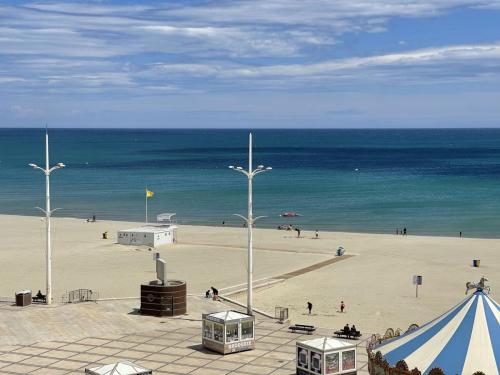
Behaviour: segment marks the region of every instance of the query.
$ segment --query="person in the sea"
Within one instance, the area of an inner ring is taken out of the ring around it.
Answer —
[[[307,308],[310,316],[312,309],[313,306],[311,302],[307,302]]]

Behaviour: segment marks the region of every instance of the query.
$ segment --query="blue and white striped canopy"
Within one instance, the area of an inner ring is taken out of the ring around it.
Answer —
[[[462,374],[471,375],[476,371],[481,371],[488,375],[498,375],[500,360],[500,309],[497,303],[481,291],[477,291],[467,297],[459,304],[441,316],[414,331],[383,343],[374,348],[374,352],[380,351],[388,362],[393,366],[400,360],[405,360],[410,369],[417,367],[424,375],[434,367],[439,367],[448,375]]]

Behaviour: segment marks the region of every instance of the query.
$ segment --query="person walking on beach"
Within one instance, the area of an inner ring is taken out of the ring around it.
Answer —
[[[313,306],[311,302],[307,302],[307,307],[309,314],[310,316],[311,314],[312,308]]]
[[[344,313],[345,307],[344,301],[341,301],[340,309],[341,313]]]
[[[315,232],[315,238],[318,239],[319,237],[319,233],[317,229]]]
[[[300,228],[296,227],[295,229],[297,232],[297,238],[300,238],[300,234],[301,232]]]

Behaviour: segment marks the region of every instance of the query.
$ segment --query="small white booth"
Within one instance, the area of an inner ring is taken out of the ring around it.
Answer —
[[[318,374],[322,375],[329,374],[357,374],[356,363],[357,354],[355,345],[351,343],[328,337],[323,337],[296,343],[297,353],[296,375],[307,375]]]
[[[153,225],[147,225],[137,228],[122,230],[118,231],[117,237],[119,244],[130,245],[144,245],[154,247],[166,244],[171,244],[176,242],[177,226],[152,224]]]
[[[226,354],[255,349],[255,337],[254,333],[255,317],[231,310],[215,313],[202,315],[203,326],[202,331],[203,338],[202,342],[204,347],[222,354]]]
[[[126,361],[107,365],[90,368],[85,368],[85,374],[96,375],[148,375],[152,374],[152,370],[144,368],[131,362]]]

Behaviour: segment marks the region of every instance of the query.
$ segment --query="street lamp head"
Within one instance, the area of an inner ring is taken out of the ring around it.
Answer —
[[[58,169],[59,168],[63,168],[67,166],[63,163],[61,162],[60,162],[58,163],[57,164]]]
[[[262,169],[265,167],[262,165],[258,165],[257,169]]]
[[[37,168],[39,166],[35,165],[37,164],[31,163],[28,165],[33,168]]]
[[[235,169],[235,168],[232,164],[231,166],[230,164],[229,169]]]
[[[243,170],[243,168],[239,166],[235,168],[237,169],[235,170]]]
[[[272,167],[266,167],[265,169],[269,171],[272,170]]]

